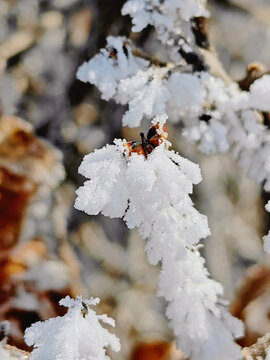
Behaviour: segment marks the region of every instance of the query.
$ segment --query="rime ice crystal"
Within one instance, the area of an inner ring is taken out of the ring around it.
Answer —
[[[26,329],[25,336],[25,340],[28,345],[34,347],[30,357],[31,360],[100,360],[110,360],[106,353],[105,347],[109,346],[115,351],[120,351],[120,343],[117,337],[101,326],[100,321],[114,327],[114,320],[104,315],[97,315],[90,307],[99,303],[99,298],[92,298],[89,300],[83,300],[80,295],[74,300],[68,296],[59,302],[59,304],[69,308],[66,316],[53,318],[46,321],[33,324],[30,328]]]
[[[125,38],[121,37],[107,37],[107,44],[106,48],[101,50],[101,52],[88,62],[85,62],[79,69],[77,73],[78,79],[84,82],[89,82],[97,86],[101,92],[103,99],[107,100],[113,97],[117,92],[118,83],[123,79],[127,78],[135,74],[138,70],[146,68],[148,62],[142,59],[134,57],[132,54],[131,49]]]
[[[123,104],[128,104],[129,109],[125,114],[123,118],[123,125],[133,127],[139,126],[143,117],[152,118],[158,115],[164,115],[168,113],[172,119],[176,122],[187,113],[199,117],[203,104],[206,100],[207,92],[205,88],[205,83],[208,79],[206,74],[202,80],[199,73],[191,74],[179,73],[174,73],[170,74],[170,65],[161,68],[155,65],[149,66],[149,62],[133,55],[131,47],[124,38],[109,37],[107,40],[107,46],[97,55],[87,63],[84,63],[77,72],[77,76],[79,80],[96,85],[101,92],[103,99],[108,100],[112,98],[118,103]],[[113,52],[114,55],[109,55]]]
[[[124,5],[122,9],[122,15],[131,15],[133,26],[132,30],[135,32],[139,32],[149,25],[154,26],[159,39],[163,44],[176,46],[178,45],[187,47],[185,49],[190,49],[194,40],[191,28],[191,19],[195,17],[206,17],[209,15],[207,10],[205,8],[206,0],[166,0],[162,1],[158,0],[128,0]]]
[[[193,185],[202,181],[199,166],[173,152],[166,149],[166,143],[161,144],[145,157],[136,153],[127,154],[125,148],[125,141],[116,140],[114,145],[109,145],[86,156],[78,171],[89,179],[82,187],[77,190],[76,208],[92,215],[100,212],[106,216],[123,218],[129,228],[138,228],[142,237],[148,239],[146,247],[149,262],[154,265],[161,261],[162,266],[159,282],[159,295],[165,297],[168,303],[166,314],[177,338],[178,344],[188,357],[195,360],[239,359],[240,355],[239,347],[233,342],[234,338],[242,335],[242,323],[231,316],[222,304],[220,297],[223,291],[221,285],[210,278],[198,251],[197,246],[201,238],[205,238],[210,233],[206,217],[200,214],[194,207],[189,195],[193,190]]]

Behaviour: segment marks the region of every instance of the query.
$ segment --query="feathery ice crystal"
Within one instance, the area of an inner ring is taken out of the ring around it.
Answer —
[[[83,186],[77,190],[76,208],[84,211],[88,214],[95,215],[99,213],[111,217],[123,218],[129,229],[137,227],[142,237],[148,240],[146,247],[149,263],[154,264],[161,262],[162,268],[160,273],[158,294],[166,299],[168,303],[166,313],[177,339],[178,344],[188,357],[194,360],[240,359],[240,348],[234,343],[234,339],[242,335],[242,323],[230,315],[220,297],[223,291],[221,285],[210,278],[198,250],[200,238],[204,238],[210,234],[206,217],[200,214],[194,207],[189,195],[193,189],[193,185],[202,181],[199,166],[182,157],[173,151],[168,150],[168,141],[162,137],[162,130],[166,117],[157,117],[153,122],[156,127],[159,123],[160,144],[153,149],[147,156],[129,151],[126,140],[115,140],[113,145],[109,145],[88,155],[84,159],[78,171],[88,179]]]
[[[59,304],[69,308],[65,316],[53,318],[43,322],[37,322],[27,329],[25,333],[25,340],[28,346],[35,346],[30,356],[31,360],[90,360],[105,360],[110,358],[106,354],[106,347],[110,346],[115,352],[120,351],[120,343],[117,337],[101,326],[100,321],[115,327],[115,321],[106,315],[98,315],[89,307],[99,304],[99,298],[93,298],[84,301],[80,295],[74,300],[68,296],[60,301]]]
[[[171,31],[180,34],[182,30],[175,25],[181,21],[188,21],[195,17],[206,17],[209,15],[207,10],[205,8],[206,0],[191,0],[187,1],[169,0],[165,1],[155,0],[128,0],[124,5],[122,9],[122,14],[125,15],[129,14],[132,18],[134,32],[139,32],[149,25],[155,26],[157,28],[162,27],[164,32],[165,28],[169,32]]]
[[[88,62],[84,63],[78,70],[77,75],[78,79],[85,82],[89,82],[97,86],[101,92],[103,99],[108,100],[117,95],[118,84],[122,79],[127,78],[136,74],[138,70],[146,68],[149,62],[133,56],[129,43],[124,37],[113,37],[111,36],[107,38],[107,44],[106,48],[101,50],[101,52]]]
[[[172,64],[163,67],[159,67],[155,65],[150,65],[149,61],[133,55],[131,44],[125,38],[119,37],[109,37],[107,40],[107,46],[98,54],[88,62],[84,63],[79,69],[77,73],[78,79],[84,82],[89,82],[97,86],[101,93],[103,99],[108,100],[112,98],[118,103],[123,104],[128,104],[129,108],[123,118],[123,125],[133,127],[139,126],[143,117],[152,118],[157,115],[170,115],[170,121],[178,122],[181,117],[189,113],[189,118],[193,115],[195,119],[201,115],[204,102],[208,101],[207,85],[210,81],[210,76],[206,73],[197,73],[193,74],[176,72],[171,72],[172,68]]]
[[[182,48],[185,53],[194,51],[195,37],[193,32],[194,20],[197,18],[208,17],[209,14],[205,7],[206,3],[206,0],[128,0],[123,6],[122,11],[122,15],[130,15],[133,23],[132,31],[136,32],[140,32],[149,25],[153,26],[156,30],[158,39],[171,50],[170,57],[175,60],[180,60],[181,58],[178,49]]]

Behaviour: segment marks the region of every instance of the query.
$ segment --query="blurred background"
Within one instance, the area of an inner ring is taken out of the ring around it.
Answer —
[[[137,139],[141,129],[123,128],[120,123],[126,107],[102,101],[96,87],[76,81],[76,72],[79,65],[93,56],[105,45],[107,35],[124,35],[132,38],[138,46],[159,57],[159,49],[150,28],[139,34],[131,33],[130,18],[119,16],[123,1],[115,0],[0,0],[0,321],[9,319],[11,326],[7,343],[29,351],[23,340],[24,329],[32,323],[65,313],[57,302],[66,295],[98,296],[102,299],[98,310],[113,317],[117,324],[115,332],[121,340],[122,348],[121,354],[111,354],[112,360],[131,359],[182,359],[181,353],[174,348],[172,335],[164,315],[165,303],[155,296],[159,269],[148,264],[144,252],[144,243],[135,231],[128,231],[122,221],[101,216],[90,217],[74,209],[75,190],[85,181],[76,171],[84,155],[112,141],[115,137]],[[195,190],[193,200],[200,211],[208,216],[212,235],[205,240],[202,252],[211,275],[223,284],[226,298],[230,299],[232,313],[245,321],[247,327],[246,336],[239,342],[244,346],[250,346],[259,337],[270,331],[270,277],[269,258],[263,253],[261,237],[268,232],[269,220],[264,210],[264,205],[270,197],[259,186],[248,179],[227,154],[206,157],[200,154],[181,137],[181,129],[168,126],[169,139],[181,154],[200,164],[204,180]],[[269,71],[270,65],[270,4],[268,0],[211,0],[209,6],[212,16],[209,22],[209,37],[224,67],[232,79],[237,81],[244,77],[249,62],[260,61]],[[145,122],[144,131],[150,126]]]

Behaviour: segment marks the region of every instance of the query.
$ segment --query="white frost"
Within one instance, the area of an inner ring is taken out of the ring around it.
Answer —
[[[25,330],[25,340],[28,346],[35,346],[30,356],[30,360],[108,360],[109,358],[106,354],[106,347],[110,346],[115,351],[120,351],[120,344],[119,340],[115,335],[111,333],[100,324],[101,321],[114,327],[114,320],[104,315],[98,315],[90,307],[99,303],[99,298],[93,298],[84,301],[80,295],[74,300],[68,296],[59,302],[63,306],[68,307],[68,311],[65,316],[53,318],[43,322],[37,322]]]
[[[98,87],[102,94],[102,98],[106,100],[110,99],[116,94],[119,81],[135,74],[140,69],[144,69],[148,64],[148,62],[139,58],[133,56],[129,45],[126,39],[121,37],[107,37],[107,44],[106,48],[101,50],[100,54],[98,54],[92,59],[85,63],[78,69],[77,76],[78,79],[84,82],[90,82]]]
[[[86,156],[80,167],[80,173],[90,179],[77,192],[75,207],[91,215],[99,213],[112,217],[122,217],[130,229],[137,227],[142,237],[148,239],[146,247],[149,262],[154,265],[161,261],[162,268],[159,279],[159,295],[164,297],[168,303],[166,313],[177,339],[178,344],[185,354],[193,360],[216,360],[225,359],[236,360],[240,358],[240,349],[234,342],[234,338],[241,336],[243,330],[241,322],[230,315],[220,299],[223,291],[221,285],[210,278],[199,253],[197,245],[201,239],[210,234],[206,217],[200,214],[194,207],[189,195],[193,192],[193,185],[201,181],[200,167],[172,151],[166,150],[164,143],[155,148],[147,157],[133,153],[129,156],[125,151],[125,141],[116,140],[114,145],[109,145]]]
[[[122,9],[122,14],[131,16],[133,25],[132,30],[135,32],[139,32],[149,25],[152,25],[155,29],[160,40],[165,44],[173,43],[177,46],[176,41],[180,46],[185,38],[186,43],[190,43],[193,39],[190,20],[195,17],[207,17],[209,14],[205,7],[207,1],[203,0],[128,0],[124,5]]]
[[[106,48],[101,50],[99,54],[79,68],[77,76],[81,81],[88,82],[97,86],[105,100],[113,99],[118,103],[123,105],[128,104],[128,109],[123,118],[123,126],[138,127],[144,117],[151,119],[155,116],[160,115],[169,114],[171,121],[177,122],[188,113],[195,117],[201,114],[203,105],[207,100],[207,94],[206,83],[212,79],[206,73],[202,79],[199,73],[192,74],[176,72],[170,74],[171,65],[160,67],[154,65],[150,66],[148,62],[140,58],[133,55],[131,48],[124,38],[120,38],[108,37]],[[116,54],[117,58],[109,57],[112,49],[117,50]],[[123,49],[124,46],[126,50],[126,55]]]

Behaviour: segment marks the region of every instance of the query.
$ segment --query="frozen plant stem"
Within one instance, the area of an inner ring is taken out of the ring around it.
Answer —
[[[128,143],[124,140],[115,140],[113,145],[108,145],[84,157],[79,172],[89,179],[77,192],[75,207],[91,215],[101,214],[114,218],[123,218],[128,228],[138,228],[140,235],[147,240],[146,249],[149,262],[154,265],[162,262],[157,295],[164,297],[168,303],[166,313],[177,340],[177,344],[191,360],[236,360],[241,358],[240,347],[233,342],[235,338],[242,336],[243,332],[242,323],[230,315],[224,303],[220,298],[223,292],[222,286],[210,278],[198,249],[198,242],[210,234],[206,217],[195,209],[189,195],[193,192],[193,185],[202,181],[199,166],[182,157],[173,151],[167,149],[170,144],[166,139],[167,135],[164,126],[167,117],[161,116],[152,121],[153,125],[147,137],[150,151],[146,154],[142,152],[141,144]]]

